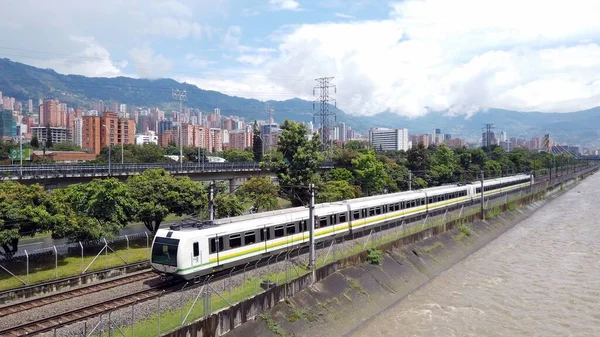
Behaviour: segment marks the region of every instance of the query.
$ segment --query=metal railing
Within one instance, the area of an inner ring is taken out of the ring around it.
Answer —
[[[261,168],[260,163],[254,162],[205,162],[203,163],[184,163],[181,165],[177,163],[159,164],[113,164],[109,165],[99,164],[61,164],[17,165],[0,165],[0,180],[29,179],[70,177],[103,176],[123,176],[141,174],[147,169],[156,168],[162,168],[173,174],[206,173],[231,172],[247,171],[256,172],[266,170]],[[323,169],[332,169],[335,165],[331,162],[324,162],[321,167]]]

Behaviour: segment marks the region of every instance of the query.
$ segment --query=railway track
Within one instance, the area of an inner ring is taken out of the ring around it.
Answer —
[[[0,336],[29,336],[52,330],[52,329],[77,322],[100,315],[105,312],[134,304],[139,301],[145,301],[156,297],[167,291],[171,291],[179,288],[178,285],[166,288],[160,287],[143,290],[116,298],[81,308],[65,312],[32,322],[25,323],[20,325],[11,327],[0,331]]]
[[[82,321],[86,319],[98,316],[106,312],[129,306],[137,302],[147,301],[155,298],[164,293],[180,290],[180,285],[184,282],[170,283],[167,282],[150,289],[143,290],[81,308],[65,312],[32,322],[25,323],[20,325],[11,327],[0,331],[0,336],[29,336],[49,331],[56,328]],[[103,284],[84,288],[83,293],[76,293],[80,290],[61,294],[53,295],[43,298],[20,303],[10,307],[0,308],[0,317],[19,312],[31,309],[31,308],[52,303],[98,291],[118,286],[125,283],[133,281],[131,278],[126,278],[106,283],[113,283],[102,288]],[[235,275],[241,272],[241,269],[233,273],[228,272],[232,269],[227,269],[214,274],[209,282],[214,282],[230,275]],[[257,261],[253,267],[261,267],[269,263],[270,259]],[[308,251],[308,247],[300,248],[298,254],[304,254]],[[135,275],[138,277],[148,274],[155,274],[151,271]],[[276,263],[279,259],[279,255],[272,263]],[[128,282],[116,283],[123,280]],[[545,179],[536,183],[542,183]]]
[[[25,301],[0,308],[0,317],[14,314],[42,306],[62,301],[113,288],[129,283],[151,278],[157,275],[151,271],[145,272],[118,279],[96,284],[65,292]]]

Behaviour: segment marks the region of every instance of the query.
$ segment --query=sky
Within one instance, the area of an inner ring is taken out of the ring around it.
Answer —
[[[600,1],[582,0],[561,1],[521,0],[409,0],[405,1],[365,0],[90,0],[1,0],[0,5],[0,56],[35,66],[53,69],[60,73],[105,77],[124,76],[150,78],[168,77],[194,84],[203,89],[220,91],[226,94],[264,100],[281,100],[297,97],[312,100],[317,77],[333,77],[337,106],[350,114],[370,115],[385,111],[415,118],[433,110],[441,110],[456,114],[471,114],[482,109],[497,108],[523,111],[566,112],[582,110],[600,105],[600,19]]]

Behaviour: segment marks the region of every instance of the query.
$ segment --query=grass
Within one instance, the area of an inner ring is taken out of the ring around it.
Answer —
[[[42,261],[30,259],[29,270],[29,284],[35,284],[55,279],[78,275],[91,263],[95,256],[90,255],[83,258],[73,256],[59,257],[58,262],[58,269],[55,269],[55,262],[53,256]],[[87,270],[87,272],[101,270],[107,268],[115,267],[126,264],[123,260],[127,261],[127,248],[115,249],[115,253],[109,250],[108,255],[102,253]],[[0,290],[6,290],[24,285],[23,283],[3,270],[0,270]],[[147,260],[149,252],[145,246],[141,247],[136,247],[129,248],[129,263],[137,262]],[[23,280],[27,282],[27,271],[25,262],[17,265],[10,265],[6,268]]]
[[[435,242],[433,245],[427,246],[423,248],[423,252],[424,251],[427,253],[437,248],[442,246],[442,243],[440,242]]]

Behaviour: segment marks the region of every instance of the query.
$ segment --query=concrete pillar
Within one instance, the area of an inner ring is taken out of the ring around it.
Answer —
[[[247,179],[248,178],[231,178],[233,179],[229,179],[229,189],[230,193],[234,193]]]

